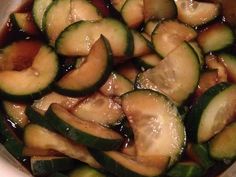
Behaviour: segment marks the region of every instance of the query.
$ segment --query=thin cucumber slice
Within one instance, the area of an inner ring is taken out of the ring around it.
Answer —
[[[191,41],[193,42],[189,42],[190,46],[193,48],[197,55],[199,60],[199,63],[200,65],[202,69],[205,63],[204,55],[202,50],[197,42]]]
[[[191,137],[193,141],[201,143],[205,142],[212,138],[216,134],[223,130],[226,125],[233,120],[235,113],[235,100],[236,86],[228,83],[220,83],[208,89],[197,101],[192,107],[191,111],[186,118],[189,136]]]
[[[176,104],[181,105],[194,91],[197,86],[199,80],[200,72],[200,67],[199,62],[194,50],[187,44],[189,43],[184,42],[168,55],[155,67],[144,72],[139,74],[137,79],[136,84],[138,88],[150,89],[157,90],[163,93],[173,100]]]
[[[236,155],[236,143],[235,145],[236,138],[235,134],[236,128],[236,123],[234,122],[226,127],[226,128],[217,134],[214,138],[210,140],[209,146],[209,150],[210,154],[213,158],[221,160],[228,159],[235,159]]]
[[[133,90],[133,86],[132,82],[123,76],[115,72],[112,72],[105,84],[100,88],[100,92],[105,95],[111,97],[116,96],[120,96],[125,93],[130,91]]]
[[[136,90],[127,93],[122,96],[122,107],[128,119],[132,129],[134,133],[134,140],[138,157],[139,156],[144,156],[142,157],[160,155],[167,156],[171,157],[169,165],[172,165],[177,160],[179,156],[182,152],[185,144],[185,129],[181,120],[181,118],[175,105],[166,97],[158,92],[150,90]]]
[[[144,71],[148,69],[152,68],[158,65],[162,59],[160,56],[154,53],[150,54],[148,54],[143,56],[134,58],[133,63],[134,61],[134,63],[140,70]]]
[[[126,1],[123,6],[120,12],[123,18],[123,19],[127,25],[127,26],[131,28],[135,28],[139,27],[144,20],[143,7],[143,0],[126,0]]]
[[[177,17],[177,8],[174,0],[168,0],[162,1],[164,0],[144,0],[144,15],[145,21],[147,21],[151,19],[161,20],[164,19],[171,19]]]
[[[96,91],[105,83],[109,76],[111,72],[112,64],[112,56],[110,47],[109,43],[105,37],[101,36],[95,43],[86,59],[86,62],[79,67],[72,70],[60,79],[56,84],[56,89],[59,93],[70,96],[83,96],[89,94],[90,94]]]
[[[133,54],[133,37],[129,29],[123,24],[119,21],[114,19],[109,18],[105,18],[98,21],[81,21],[73,24],[66,28],[59,36],[56,41],[56,50],[59,54],[73,56],[84,56],[88,55],[90,50],[93,45],[99,38],[101,34],[105,36],[108,40],[111,46],[113,56],[119,57],[123,57],[127,55],[129,56]]]
[[[204,30],[200,32],[197,38],[197,40],[201,48],[203,49],[204,53],[207,53],[220,50],[225,48],[233,44],[235,40],[234,32],[233,31],[228,25],[221,23],[216,23],[214,24],[209,26]]]
[[[134,83],[139,72],[140,72],[131,61],[127,61],[127,62],[121,64],[117,66],[116,71],[120,74],[128,79],[133,83]]]
[[[214,19],[220,14],[220,5],[216,3],[202,2],[195,1],[181,0],[175,0],[176,3],[178,11],[178,19],[184,23],[188,24],[192,26],[197,26],[205,24]]]
[[[164,57],[166,56],[177,47],[184,41],[190,41],[196,38],[197,37],[197,33],[192,27],[188,26],[187,25],[175,20],[166,20],[157,25],[155,29],[152,33],[152,42],[155,49],[157,53]]]
[[[42,26],[43,21],[43,17],[45,12],[48,7],[53,1],[54,0],[34,0],[33,6],[32,9],[33,18],[36,24],[41,31],[43,31],[43,24]]]
[[[150,36],[152,35],[152,33],[158,24],[160,22],[157,20],[150,20],[146,22],[144,28],[144,32]]]
[[[127,0],[111,0],[111,3],[114,8],[118,11],[120,11],[121,10],[123,6],[126,1]]]
[[[48,156],[42,157],[38,156],[34,156],[30,158],[31,172],[32,170],[33,175],[38,176],[46,175],[54,173],[58,171],[66,171],[71,169],[74,168],[75,164],[75,162],[73,159],[66,157],[53,157],[55,156],[47,157]]]
[[[58,74],[59,70],[59,65],[58,58],[56,54],[53,49],[45,45],[40,44],[35,44],[37,49],[33,56],[30,51],[34,43],[25,41],[19,41],[21,42],[16,42],[4,49],[3,54],[4,59],[2,60],[1,67],[5,69],[0,71],[0,83],[1,95],[5,98],[11,100],[30,100],[39,97],[49,89],[56,78]],[[26,55],[25,62],[26,67],[22,63],[22,57],[21,53],[26,53],[22,55]],[[18,51],[22,49],[27,51]],[[17,52],[13,54],[11,52]],[[6,68],[10,66],[10,69]],[[28,46],[30,48],[25,48]]]
[[[12,122],[18,126],[22,128],[26,126],[29,122],[28,118],[25,113],[25,111],[27,104],[15,102],[3,101],[2,104],[4,109],[6,113],[9,117]]]
[[[94,122],[104,126],[108,126],[113,125],[119,122],[124,116],[124,114],[122,110],[120,105],[113,100],[113,99],[103,95],[102,94],[98,92],[88,97],[84,100],[77,104],[77,105],[70,109],[71,114],[72,113],[79,118],[83,120]]]
[[[88,151],[86,147],[80,144],[76,144],[70,141],[66,138],[41,126],[36,124],[29,124],[25,127],[24,136],[24,142],[27,147],[42,149],[46,150],[51,149],[66,155],[69,157],[79,160],[88,164],[94,167],[100,167],[100,166],[91,155]]]
[[[15,12],[10,15],[10,19],[13,24],[13,25],[16,29],[29,35],[33,35],[32,36],[39,34],[36,26],[33,20],[32,15],[31,13],[19,13]]]
[[[123,138],[119,134],[112,130],[108,128],[106,128],[100,125],[93,122],[87,121],[82,120],[78,118],[61,106],[57,104],[51,104],[51,105],[45,115],[47,117],[48,121],[52,127],[65,136],[70,139],[77,143],[80,143],[90,147],[102,150],[109,150],[118,149],[121,145],[123,141]]]
[[[222,63],[223,63],[226,68],[227,71],[227,75],[231,81],[236,82],[236,70],[235,72],[236,64],[236,56],[228,53],[220,53],[218,56],[218,57]]]
[[[196,163],[194,162],[179,162],[173,166],[167,173],[167,176],[172,177],[202,177],[204,174],[204,169]]]
[[[47,35],[49,41],[51,45],[54,45],[57,38],[60,33],[67,27],[71,24],[72,24],[81,20],[98,20],[102,19],[102,17],[98,11],[98,10],[93,4],[86,0],[54,0],[46,11],[43,18],[43,29]]]
[[[159,159],[159,166],[158,164],[152,165],[146,164],[142,161],[138,161],[135,157],[124,154],[119,152],[113,151],[108,151],[104,152],[93,149],[90,149],[90,152],[99,163],[109,171],[119,177],[145,177],[158,176],[162,174],[164,172],[169,160],[168,158]]]
[[[106,175],[98,171],[98,170],[86,165],[81,165],[83,166],[80,166],[76,168],[69,173],[69,177],[106,177]]]

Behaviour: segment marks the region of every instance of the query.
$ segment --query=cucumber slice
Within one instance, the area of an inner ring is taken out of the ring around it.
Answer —
[[[105,83],[109,76],[111,72],[112,64],[112,56],[110,46],[108,42],[105,37],[101,36],[95,43],[86,59],[86,61],[81,67],[73,69],[59,80],[56,84],[56,90],[62,94],[64,94],[70,96],[83,96],[89,94],[90,94],[96,91]]]
[[[144,71],[148,69],[152,68],[158,65],[162,59],[161,57],[154,53],[150,54],[149,54],[139,57],[135,58],[133,61],[136,66],[141,70]]]
[[[106,175],[93,168],[89,166],[84,165],[79,167],[78,167],[74,169],[74,170],[70,172],[69,177],[106,177]]]
[[[163,93],[173,100],[176,104],[181,105],[194,91],[197,86],[199,78],[200,72],[200,67],[199,62],[194,50],[187,44],[189,43],[184,42],[173,51],[165,58],[155,67],[144,72],[139,74],[136,82],[138,88],[141,88],[157,90]]]
[[[199,65],[200,63],[201,68],[203,68],[205,62],[204,55],[202,50],[197,42],[191,41],[193,42],[189,42],[190,46],[193,48],[197,55],[199,60]]]
[[[184,41],[188,41],[192,40],[197,37],[197,32],[192,28],[178,21],[174,20],[166,20],[164,21],[158,25],[156,27],[152,34],[152,41],[155,49],[157,53],[164,57],[166,56],[177,47]]]
[[[232,30],[228,25],[221,23],[216,23],[214,24],[209,26],[204,30],[199,33],[197,40],[201,48],[203,49],[204,53],[207,53],[220,50],[225,48],[233,44],[235,40],[234,32]]]
[[[151,36],[153,31],[154,31],[156,27],[159,23],[159,21],[157,20],[150,20],[146,22],[144,28],[144,32],[150,36]]]
[[[133,30],[131,30],[133,36],[134,44],[134,50],[133,57],[143,56],[144,55],[148,54],[152,52],[152,45],[142,34],[137,31]]]
[[[42,97],[38,100],[34,100],[32,107],[37,109],[41,111],[42,112],[46,112],[46,111],[52,103],[57,103],[61,105],[67,109],[71,109],[73,107],[80,101],[84,99],[83,97],[70,97],[62,95],[59,94],[55,92],[52,92]]]
[[[23,103],[14,103],[16,102],[3,101],[3,103],[2,101],[3,107],[6,113],[12,122],[18,126],[22,128],[26,126],[27,125],[29,121],[28,122],[28,118],[25,113],[24,114],[27,105]]]
[[[33,23],[33,18],[31,13],[15,13],[17,12],[14,13],[10,15],[10,19],[13,24],[13,27],[14,25],[16,29],[20,31],[33,36],[33,35],[37,35],[38,33],[37,26],[36,28],[34,21]]]
[[[205,24],[214,19],[220,14],[220,8],[219,4],[215,3],[203,2],[194,1],[182,0],[177,0],[174,2],[176,2],[178,13],[178,19],[184,23],[188,24],[192,26],[197,26]]]
[[[119,177],[147,177],[158,176],[164,172],[169,160],[168,158],[159,159],[159,167],[156,163],[156,165],[152,165],[146,164],[145,163],[141,161],[137,161],[136,157],[131,156],[118,152],[114,151],[110,151],[104,152],[93,149],[90,149],[90,152],[99,163],[105,168],[112,173]]]
[[[123,6],[126,1],[127,0],[111,0],[111,3],[114,8],[118,11],[120,11],[121,10]]]
[[[229,125],[223,130],[219,133],[212,139],[210,140],[209,147],[210,154],[213,158],[221,160],[230,159],[235,159],[236,155],[236,146],[235,142],[236,138],[235,134],[236,128],[236,122],[233,122],[233,123]]]
[[[57,38],[60,33],[67,27],[71,24],[72,24],[81,20],[98,20],[102,19],[102,17],[98,11],[98,10],[93,4],[86,0],[54,0],[46,11],[43,18],[43,28],[47,35],[49,41],[51,45],[54,45]]]
[[[128,55],[128,56],[133,54],[133,37],[131,33],[127,27],[119,21],[114,19],[109,18],[105,18],[98,21],[81,21],[73,24],[68,27],[61,33],[57,39],[56,44],[56,49],[59,54],[73,56],[84,56],[88,55],[91,48],[96,41],[97,41],[101,34],[105,36],[109,41],[112,51],[113,55],[117,57],[122,57]]]
[[[204,175],[204,171],[201,166],[200,166],[194,162],[179,162],[173,166],[167,173],[167,176],[172,177],[202,177]]]
[[[144,15],[145,21],[147,21],[151,19],[155,19],[159,20],[166,19],[171,19],[177,17],[177,8],[174,0],[164,0],[166,1],[160,0],[144,0]]]
[[[9,125],[5,118],[5,117],[1,112],[0,115],[0,138],[1,142],[7,150],[8,151],[18,160],[20,160],[22,163],[24,159],[24,156],[22,152],[23,150],[24,145],[21,139],[20,139]]]
[[[24,142],[26,146],[31,148],[46,149],[46,150],[51,149],[66,155],[69,157],[79,160],[88,164],[94,167],[100,167],[100,166],[91,155],[88,151],[86,147],[80,144],[76,144],[72,142],[60,135],[40,126],[41,125],[33,124],[29,124],[25,127],[24,136]]]
[[[199,164],[206,170],[213,166],[214,164],[214,162],[212,158],[210,157],[209,152],[208,146],[205,144],[198,144],[190,143],[187,145],[187,149],[186,152],[189,158]]]
[[[123,19],[128,26],[128,27],[132,28],[136,28],[139,27],[144,20],[143,7],[143,0],[126,0],[126,1],[123,6],[120,12],[123,18]]]
[[[73,159],[66,157],[53,157],[55,156],[47,157],[34,156],[30,158],[31,172],[32,170],[33,175],[39,176],[48,175],[54,173],[58,171],[66,171],[71,169],[74,168],[75,164],[75,162]]]
[[[40,30],[43,31],[43,24],[42,26],[43,21],[43,17],[45,12],[48,7],[53,1],[54,0],[34,0],[33,6],[32,8],[32,12],[34,21]]]
[[[51,104],[51,105],[46,113],[46,118],[47,116],[48,121],[53,128],[62,134],[75,142],[83,144],[90,147],[102,150],[109,150],[118,149],[121,145],[123,141],[123,139],[119,134],[112,130],[104,127],[96,123],[82,120],[77,117],[74,116],[64,108],[61,106],[57,104]]]
[[[108,97],[103,95],[98,92],[86,98],[86,99],[79,103],[70,110],[70,112],[79,118],[83,120],[94,122],[104,126],[107,126],[115,124],[121,120],[124,116],[124,114],[121,108],[121,106],[112,99]]]
[[[132,82],[123,76],[115,72],[112,72],[105,84],[100,88],[100,92],[105,95],[111,97],[116,96],[120,96],[125,93],[129,91],[133,90],[133,86]]]
[[[236,64],[236,56],[228,53],[220,53],[218,56],[218,57],[222,63],[223,63],[226,68],[227,72],[227,75],[229,79],[230,80],[234,82],[236,82],[236,70],[235,72]]]
[[[59,70],[59,66],[58,59],[56,53],[49,47],[44,45],[40,46],[38,43],[34,55],[29,51],[33,48],[34,42],[21,41],[12,44],[3,50],[3,59],[0,64],[2,69],[0,72],[0,85],[1,95],[5,98],[14,101],[34,99],[40,96],[48,90],[54,81],[57,76]],[[22,63],[22,56],[26,55],[25,62],[25,67]],[[22,52],[22,49],[27,50]],[[29,54],[26,53],[29,52]],[[23,53],[23,55],[20,54]]]
[[[235,100],[236,86],[228,83],[219,83],[206,91],[197,101],[193,106],[189,114],[186,118],[189,136],[191,137],[193,141],[197,142],[202,143],[207,141],[224,128],[227,124],[233,120],[235,113]]]
[[[171,157],[169,165],[172,165],[177,160],[179,156],[182,152],[185,144],[185,129],[182,122],[179,114],[175,106],[168,98],[157,92],[150,90],[137,90],[126,93],[122,97],[122,107],[133,130],[134,134],[134,138],[137,154],[139,156],[144,156],[142,157],[160,155],[167,156]]]

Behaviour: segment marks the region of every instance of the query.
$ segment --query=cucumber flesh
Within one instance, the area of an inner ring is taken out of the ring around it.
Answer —
[[[219,83],[212,87],[207,90],[197,101],[192,107],[192,109],[186,119],[189,135],[193,141],[201,143],[205,142],[212,138],[216,134],[223,130],[226,125],[233,121],[235,113],[235,100],[236,86],[228,83]]]
[[[200,72],[200,67],[199,62],[194,50],[185,42],[184,42],[162,60],[155,67],[148,70],[142,73],[140,73],[136,81],[137,87],[139,88],[150,89],[159,91],[163,93],[173,100],[176,104],[181,105],[194,91],[197,86],[199,78]],[[185,67],[187,64],[187,68]]]
[[[78,118],[61,106],[55,103],[56,104],[51,104],[51,105],[46,113],[46,116],[48,121],[53,128],[68,138],[77,143],[80,143],[90,147],[102,150],[109,150],[118,149],[121,145],[123,141],[123,138],[119,134],[112,130],[108,128],[106,128],[96,123],[88,121],[84,121],[84,120]]]
[[[214,137],[210,140],[209,147],[210,154],[213,158],[221,160],[228,159],[235,159],[236,155],[236,147],[235,142],[236,138],[235,133],[236,127],[236,123],[234,122],[226,127],[225,129],[220,132]]]
[[[188,24],[192,26],[197,26],[205,24],[215,19],[220,13],[220,5],[216,3],[204,2],[193,1],[181,0],[175,0],[176,3],[178,11],[178,19],[184,23]]]
[[[150,90],[137,90],[126,93],[122,97],[122,107],[128,119],[132,129],[134,133],[134,140],[138,157],[139,156],[145,156],[143,157],[160,155],[167,156],[171,157],[169,165],[172,165],[178,158],[181,153],[182,153],[185,142],[185,130],[179,114],[176,107],[168,98],[161,94],[157,92]]]
[[[165,57],[166,56],[183,42],[186,41],[190,41],[196,38],[197,37],[197,33],[192,27],[188,26],[187,25],[175,20],[165,20],[158,24],[152,33],[152,41],[154,48],[158,54],[159,54],[163,57]]]
[[[109,76],[111,72],[112,64],[112,56],[109,42],[107,40],[104,36],[101,36],[95,43],[86,59],[86,62],[79,67],[72,70],[60,79],[56,84],[56,90],[60,93],[69,96],[82,96],[90,94],[96,91],[105,83]]]
[[[91,167],[89,166],[83,165],[81,166],[76,168],[69,173],[69,177],[106,177],[106,175]]]
[[[68,139],[41,126],[36,124],[30,124],[26,126],[24,133],[24,142],[27,147],[35,148],[44,149],[48,150],[49,149],[57,151],[70,157],[79,160],[88,164],[92,166],[93,167],[100,167],[100,166],[90,154],[85,146],[84,146],[80,144],[76,144],[68,140]],[[39,138],[34,138],[37,137]]]

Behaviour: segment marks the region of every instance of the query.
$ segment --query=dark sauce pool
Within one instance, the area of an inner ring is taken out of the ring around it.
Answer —
[[[0,40],[0,48],[1,48],[15,41],[26,39],[26,40],[35,39],[47,42],[43,35],[42,35],[30,36],[21,31],[14,29],[12,24],[10,20],[9,20],[6,25],[5,29],[2,33]],[[222,15],[210,23],[221,22],[228,23],[232,28],[236,28],[236,1],[232,0],[222,0]],[[93,4],[97,6],[100,9],[104,16],[109,16],[118,19],[122,21],[120,14],[113,8],[109,0],[91,0]],[[220,162],[216,162],[216,164],[210,168],[207,172],[204,177],[215,177],[222,173],[226,169],[228,168],[231,162],[226,163]],[[23,134],[22,130],[9,119],[3,111],[0,112],[4,113],[1,115],[4,116],[6,125],[5,125],[9,131],[13,131],[14,134],[20,139],[22,139],[22,134]],[[126,124],[121,124],[114,128],[123,134],[127,139],[127,143],[130,142],[130,137],[132,137],[132,132],[127,131]],[[73,68],[73,62],[69,60],[61,65],[64,74]],[[31,11],[32,7],[32,0],[26,4],[20,9],[16,12],[27,12]],[[27,158],[22,158],[18,159],[30,172],[30,165],[29,158],[25,157]],[[226,50],[232,53],[236,54],[236,47],[234,46],[227,49]],[[214,2],[218,2],[221,0],[199,0],[197,1]],[[200,31],[206,27],[203,25],[195,29]],[[3,143],[7,140],[3,139],[0,135],[0,142]],[[143,31],[143,26],[140,26],[139,31]],[[227,8],[230,8],[230,12],[227,11]],[[184,154],[183,156],[184,160],[186,158]],[[223,15],[226,14],[227,16]]]

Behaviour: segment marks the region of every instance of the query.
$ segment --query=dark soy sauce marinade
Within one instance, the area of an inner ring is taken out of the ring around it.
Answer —
[[[223,21],[229,24],[232,28],[236,28],[236,1],[232,0],[199,0],[197,1],[211,2],[215,2],[222,3],[221,14],[218,18],[209,23],[219,22]],[[39,33],[39,35],[35,36],[29,36],[21,31],[17,31],[17,30],[13,28],[11,21],[8,21],[4,30],[3,34],[0,39],[0,48],[1,48],[14,41],[25,39],[36,39],[47,42],[43,35]],[[109,16],[118,19],[122,21],[120,14],[113,8],[109,0],[92,0],[90,1],[100,9],[104,16]],[[204,177],[215,177],[225,170],[229,165],[225,163],[220,162],[216,162],[214,166],[209,169]],[[4,116],[6,120],[7,125],[14,131],[19,138],[22,138],[22,130],[20,129],[7,118],[7,116]],[[62,73],[66,73],[73,68],[73,59],[71,60],[62,60],[67,62],[62,63],[61,67],[62,69]],[[124,137],[132,137],[132,133],[128,132],[124,128],[125,125],[120,124],[114,129],[126,135]],[[31,10],[33,1],[29,2],[25,6],[18,10],[20,12],[27,12]],[[21,163],[25,166],[30,170],[30,166],[28,157],[23,159],[20,159]],[[236,46],[226,49],[235,54],[236,54]],[[4,143],[5,139],[2,138],[0,133],[0,143]],[[197,31],[203,29],[205,26],[197,27]],[[139,30],[142,31],[143,27],[144,26],[140,26]],[[129,138],[128,138],[127,142],[129,142]]]

